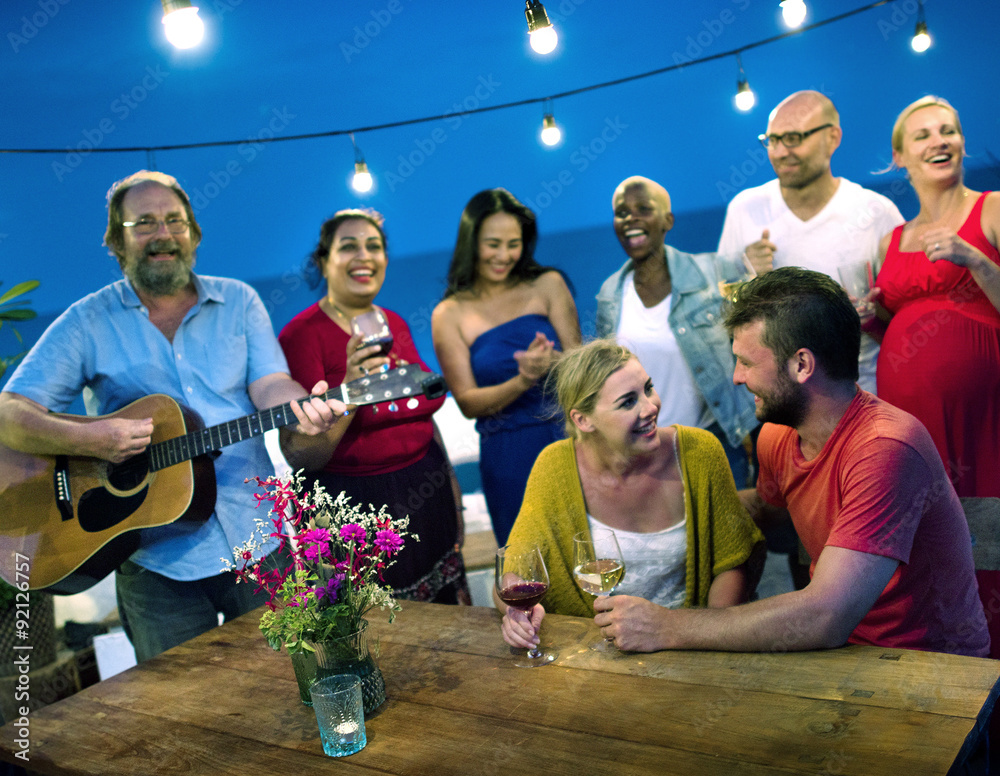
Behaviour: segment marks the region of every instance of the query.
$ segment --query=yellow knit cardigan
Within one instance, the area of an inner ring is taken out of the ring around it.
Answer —
[[[685,606],[706,606],[711,581],[721,573],[744,563],[753,555],[756,560],[764,554],[753,550],[764,538],[739,502],[735,485],[722,446],[713,434],[701,429],[675,425],[684,490],[687,525],[686,593]],[[541,549],[550,578],[550,587],[542,603],[549,613],[593,617],[593,596],[583,593],[573,581],[573,535],[589,529],[573,440],[565,439],[551,444],[540,453],[530,475],[521,509],[509,537],[508,546],[522,548],[537,544]],[[759,561],[748,572],[751,591],[755,588],[761,570]]]

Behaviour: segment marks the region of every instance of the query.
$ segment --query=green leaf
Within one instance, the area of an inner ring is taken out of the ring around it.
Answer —
[[[25,308],[12,308],[14,309],[0,310],[0,319],[5,320],[29,320],[37,317],[37,313],[33,310]]]
[[[36,280],[28,280],[14,286],[6,292],[0,298],[0,305],[1,305],[16,297],[29,292],[40,286],[40,281]]]

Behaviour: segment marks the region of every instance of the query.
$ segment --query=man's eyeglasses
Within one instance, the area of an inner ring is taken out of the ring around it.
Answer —
[[[831,122],[803,132],[794,131],[781,134],[762,134],[757,137],[765,148],[782,143],[787,149],[798,147],[803,141],[813,134],[821,130],[834,126]]]
[[[188,220],[177,217],[170,217],[163,221],[155,219],[144,218],[137,221],[127,222],[123,222],[122,226],[127,227],[134,228],[135,233],[142,235],[151,235],[157,232],[161,223],[165,224],[168,232],[175,235],[184,233],[188,229],[189,225]]]

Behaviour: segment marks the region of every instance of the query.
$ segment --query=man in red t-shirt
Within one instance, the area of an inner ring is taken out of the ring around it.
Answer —
[[[845,292],[823,273],[789,267],[774,270],[743,285],[726,319],[737,360],[734,382],[745,385],[755,396],[757,418],[764,423],[758,442],[760,468],[757,489],[743,492],[745,504],[759,523],[790,517],[811,558],[811,581],[804,589],[723,610],[666,610],[625,595],[597,599],[595,621],[622,650],[653,651],[661,649],[794,650],[836,647],[846,642],[988,656],[990,641],[974,575],[970,535],[961,506],[927,430],[915,418],[857,387],[860,320]]]

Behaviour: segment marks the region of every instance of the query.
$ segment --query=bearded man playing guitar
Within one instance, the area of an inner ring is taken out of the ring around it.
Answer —
[[[80,457],[105,467],[132,459],[157,444],[158,421],[143,409],[129,413],[121,408],[153,393],[172,406],[171,398],[197,412],[209,425],[287,402],[292,414],[280,422],[282,449],[292,454],[306,439],[326,432],[347,409],[342,401],[317,397],[328,390],[325,381],[314,386],[310,397],[291,377],[262,302],[254,290],[238,280],[195,275],[192,271],[201,234],[187,195],[172,176],[142,170],[116,183],[108,193],[108,224],[104,242],[118,261],[125,277],[75,303],[50,326],[0,393],[0,442],[16,455],[53,456],[57,480],[69,457]],[[228,620],[260,604],[249,585],[236,586],[234,574],[218,574],[222,559],[250,535],[254,513],[252,493],[243,479],[271,471],[262,436],[230,447],[215,459],[215,505],[206,521],[175,520],[178,514],[130,533],[132,554],[117,568],[116,587],[120,616],[140,662],[216,626],[220,611]],[[156,492],[152,486],[169,482],[167,472],[190,470],[191,466],[170,466],[136,484],[120,485],[125,501],[149,507]],[[103,490],[89,501],[91,523],[79,536],[96,535],[119,519]],[[75,529],[83,519],[83,498],[77,514],[70,503],[79,493],[65,497],[55,520]],[[89,419],[52,413],[64,411],[82,391],[89,416],[116,415]],[[23,543],[34,567],[46,560],[38,543]],[[0,491],[9,490],[12,474],[3,474]],[[167,485],[163,498],[171,498],[182,487]],[[2,520],[16,523],[25,508]]]

